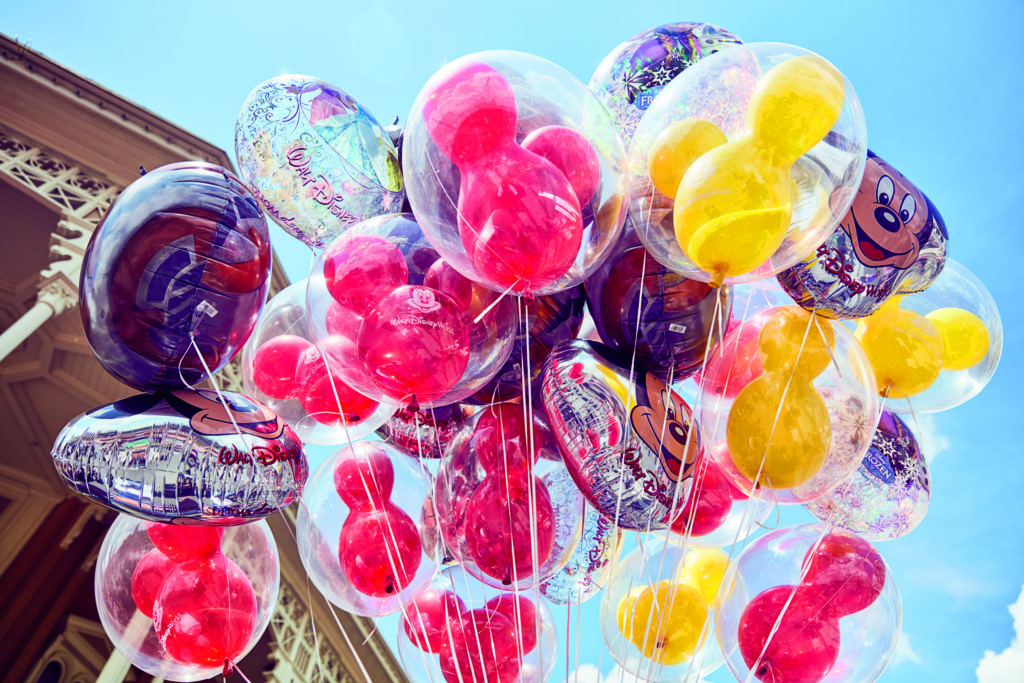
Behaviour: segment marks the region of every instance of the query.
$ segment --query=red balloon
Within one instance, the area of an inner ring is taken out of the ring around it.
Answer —
[[[475,427],[472,442],[479,462],[488,474],[503,475],[508,472],[525,470],[533,462],[528,456],[529,450],[528,434],[523,405],[509,403],[500,403],[484,409]],[[535,451],[533,460],[537,457]]]
[[[517,113],[514,93],[505,79],[491,67],[477,62],[461,68],[435,87],[423,107],[424,122],[434,143],[459,169],[461,177],[458,204],[458,218],[461,241],[475,269],[487,279],[489,285],[529,293],[550,285],[564,275],[575,260],[582,243],[582,220],[579,201],[568,179],[552,162],[521,147],[515,140]]]
[[[297,374],[302,384],[299,394],[304,410],[316,421],[329,426],[355,425],[361,423],[377,409],[378,403],[354,390],[342,380],[337,372],[330,372],[319,351],[311,345],[309,349],[302,357]]]
[[[267,341],[256,350],[252,359],[253,381],[257,389],[268,397],[282,400],[296,398],[300,391],[300,383],[296,376],[303,357],[311,349],[316,351],[311,343],[301,337],[293,335],[281,335]]]
[[[486,602],[485,608],[493,612],[499,613],[511,621],[519,637],[523,655],[530,654],[536,645],[539,625],[537,609],[534,603],[526,597],[513,593],[504,593]]]
[[[542,481],[529,475],[511,473],[508,478],[490,476],[470,495],[465,514],[465,531],[468,551],[481,570],[508,585],[533,575],[536,569],[533,565],[532,537],[536,534],[538,562],[543,565],[552,551],[554,540],[554,514],[547,488]],[[535,514],[531,515],[530,504],[530,480],[535,484]]]
[[[392,399],[407,404],[426,403],[441,398],[459,382],[467,368],[470,350],[468,329],[469,323],[452,297],[427,287],[403,285],[388,295],[365,317],[357,343],[358,354],[367,376],[372,377],[379,388]]]
[[[452,631],[449,624],[458,621],[466,608],[464,603],[453,591],[429,588],[420,593],[408,608],[403,618],[403,627],[411,642],[425,652],[439,653],[445,645],[449,645],[449,635]]]
[[[329,303],[326,319],[326,328],[331,337],[342,337],[354,343],[358,336],[363,321],[363,317],[333,301]]]
[[[343,451],[335,467],[334,476],[335,489],[342,500],[348,507],[357,510],[383,509],[385,505],[390,499],[394,483],[394,469],[385,449],[379,444],[364,441],[356,443]]]
[[[557,167],[569,181],[581,207],[589,203],[597,192],[601,176],[599,157],[586,138],[575,130],[563,126],[553,125],[534,130],[523,140],[522,145],[527,150],[545,158]]]
[[[462,68],[437,86],[424,104],[423,115],[428,133],[441,151],[458,166],[475,163],[494,152],[516,134],[517,112],[514,93],[505,79],[495,70],[486,64],[474,63]]]
[[[816,683],[824,679],[837,659],[840,646],[839,620],[822,615],[814,598],[795,586],[777,586],[760,593],[745,607],[739,623],[738,644],[745,663],[759,680],[769,683]],[[793,597],[769,643],[768,638],[791,594]]]
[[[802,588],[813,594],[823,614],[838,618],[863,610],[872,604],[882,592],[886,579],[885,565],[879,553],[866,541],[854,535],[834,532],[825,536],[815,549],[813,545],[805,555],[804,564],[807,568]]]
[[[373,510],[353,509],[343,524],[339,539],[339,560],[345,576],[354,588],[365,595],[380,598],[389,597],[408,586],[414,577],[421,561],[422,547],[418,529],[412,519],[401,509],[390,503],[385,503],[383,509]]]
[[[425,273],[423,282],[424,286],[432,288],[448,295],[459,304],[461,310],[465,312],[473,302],[473,283],[440,258]]]
[[[154,627],[161,643],[170,656],[183,663],[203,667],[229,666],[242,654],[253,635],[257,616],[256,596],[250,580],[237,564],[218,552],[199,561],[176,567],[164,581],[153,607]]]
[[[687,526],[691,526],[690,536],[701,536],[711,533],[720,527],[731,510],[735,489],[712,458],[707,458],[703,477],[694,476],[689,495],[681,511],[672,523],[671,528],[675,533],[686,536]],[[699,473],[699,469],[695,469],[695,473]]]
[[[729,323],[723,340],[715,347],[707,366],[695,375],[695,379],[705,392],[734,399],[742,389],[763,373],[758,347],[758,340],[763,321],[755,319],[743,323],[733,318]]]
[[[153,604],[167,576],[176,565],[160,551],[155,548],[148,552],[141,558],[132,575],[131,588],[132,596],[139,611],[149,618],[153,618]]]
[[[403,255],[396,245],[381,237],[370,235],[357,235],[334,242],[323,259],[323,272],[328,291],[339,304],[358,315],[364,316],[376,302],[398,287],[408,284],[408,269]]]
[[[223,528],[210,526],[165,524],[153,522],[146,524],[147,534],[155,546],[173,562],[180,563],[203,558],[220,552]]]
[[[492,611],[477,609],[464,614],[452,633],[454,647],[442,646],[440,660],[442,674],[446,683],[468,683],[472,681],[495,683],[513,683],[519,675],[520,663],[514,625],[510,620],[501,614]]]

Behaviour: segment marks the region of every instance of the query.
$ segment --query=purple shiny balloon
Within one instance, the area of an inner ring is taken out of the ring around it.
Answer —
[[[608,108],[613,116],[627,146],[640,120],[655,97],[673,78],[699,59],[742,42],[733,33],[713,25],[697,22],[687,22],[658,26],[637,35],[617,46],[601,63],[591,78],[589,87]]]
[[[301,440],[271,409],[244,395],[223,391],[228,410],[214,391],[203,389],[138,395],[96,408],[70,422],[58,436],[51,453],[59,474],[71,488],[97,504],[149,520],[168,523],[192,522],[229,525],[245,523],[268,516],[293,502],[301,493],[308,475],[308,465]]]
[[[702,366],[714,323],[716,303],[720,308],[719,320],[729,320],[732,299],[728,286],[717,290],[702,282],[689,279],[664,267],[646,251],[632,227],[631,221],[627,221],[627,226],[612,253],[585,283],[587,305],[602,341],[621,353],[635,356],[638,363],[664,380],[679,381],[696,373]]]
[[[854,533],[872,542],[889,540],[901,537],[913,530],[926,514],[930,499],[930,485],[928,467],[915,437],[906,424],[897,416],[884,410],[867,452],[858,469],[825,495],[805,503],[805,508],[820,520],[833,523],[837,527]]]
[[[869,150],[863,178],[851,207],[837,228],[810,257],[777,275],[779,283],[795,302],[807,310],[816,310],[827,317],[844,319],[865,317],[877,311],[886,300],[894,295],[918,292],[927,288],[941,272],[946,258],[948,235],[944,221],[930,199],[898,171]],[[834,205],[843,201],[836,192],[829,200]]]
[[[270,283],[271,253],[267,225],[254,197],[230,171],[204,162],[182,162],[164,166],[142,176],[122,192],[92,236],[81,270],[80,307],[85,334],[101,365],[117,379],[141,391],[159,391],[201,382],[207,374],[191,343],[192,338],[213,373],[228,363],[248,339],[264,302]]]
[[[577,286],[548,296],[538,297],[524,304],[527,320],[519,322],[514,346],[508,360],[493,379],[472,397],[472,401],[487,404],[512,400],[523,394],[523,365],[529,355],[529,380],[532,392],[538,397],[544,363],[553,348],[559,344],[576,338],[582,326],[585,300],[582,286]]]
[[[457,435],[467,428],[467,423],[472,417],[472,409],[460,403],[412,411],[407,408],[400,408],[375,432],[405,454],[419,458],[437,459],[442,457],[448,446]]]
[[[694,466],[701,447],[698,433],[694,430],[689,406],[652,373],[638,368],[635,376],[630,373],[630,358],[600,343],[576,340],[558,346],[548,358],[543,377],[543,403],[554,439],[570,474],[590,503],[605,517],[624,529],[648,531],[668,527],[670,512],[681,510],[687,498]]]

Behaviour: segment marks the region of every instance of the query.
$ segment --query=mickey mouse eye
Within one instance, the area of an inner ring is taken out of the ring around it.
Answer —
[[[907,193],[904,198],[900,207],[899,216],[901,221],[906,224],[913,218],[916,210],[916,202],[913,196]]]
[[[888,205],[893,198],[895,189],[894,182],[889,176],[884,175],[878,180],[876,191],[876,200],[878,204]]]

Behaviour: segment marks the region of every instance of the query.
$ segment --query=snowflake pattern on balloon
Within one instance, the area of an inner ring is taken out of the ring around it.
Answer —
[[[642,33],[621,44],[608,55],[591,78],[590,87],[612,113],[625,142],[629,142],[642,116],[659,92],[674,78],[697,60],[741,42],[735,35],[714,25],[700,23],[680,23],[661,26]]]
[[[871,541],[895,539],[909,533],[920,521],[926,512],[930,496],[929,476],[926,463],[915,438],[905,423],[893,414],[884,411],[869,448],[859,468],[845,480],[826,495],[804,504],[809,511],[823,521],[829,520],[838,527],[851,531]]]

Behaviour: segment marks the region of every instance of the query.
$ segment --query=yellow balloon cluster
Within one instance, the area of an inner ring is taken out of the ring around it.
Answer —
[[[710,628],[704,628],[710,609],[720,603],[720,587],[728,565],[728,557],[720,549],[690,550],[674,581],[664,580],[654,585],[634,588],[621,601],[617,610],[617,620],[620,632],[649,659],[658,664],[671,666],[687,661],[701,645]]]
[[[792,488],[808,481],[821,469],[829,450],[831,439],[831,421],[824,399],[813,385],[813,380],[828,367],[835,342],[835,334],[830,321],[823,319],[813,320],[811,314],[797,307],[783,307],[772,310],[759,335],[758,344],[763,373],[740,391],[730,410],[727,422],[727,445],[734,464],[745,477],[761,486],[777,489]]]
[[[759,82],[748,106],[746,134],[731,141],[711,122],[690,119],[670,126],[655,140],[649,156],[648,171],[654,185],[663,194],[674,199],[674,230],[681,249],[694,264],[711,275],[711,283],[717,287],[728,277],[752,271],[769,259],[782,243],[790,223],[793,197],[790,169],[799,158],[822,140],[839,118],[845,99],[844,79],[832,65],[818,57],[805,56],[788,59],[769,70]]]
[[[876,312],[860,321],[855,332],[872,366],[881,395],[891,397],[909,397],[927,390],[936,380],[942,370],[962,370],[977,365],[987,354],[990,343],[988,332],[983,321],[973,313],[959,308],[940,308],[924,316],[915,312],[900,308],[902,296],[893,297]]]

